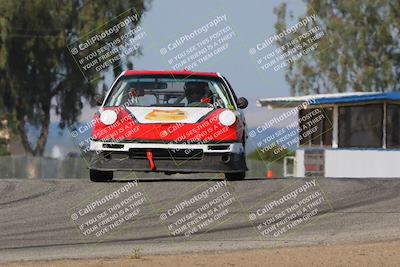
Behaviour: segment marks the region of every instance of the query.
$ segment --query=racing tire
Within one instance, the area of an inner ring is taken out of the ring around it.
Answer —
[[[243,180],[245,179],[245,176],[246,172],[236,172],[232,173],[225,173],[225,176],[226,180],[230,181],[234,181]]]
[[[94,170],[90,169],[90,180],[93,182],[107,182],[112,180],[113,178],[113,171],[104,171]]]

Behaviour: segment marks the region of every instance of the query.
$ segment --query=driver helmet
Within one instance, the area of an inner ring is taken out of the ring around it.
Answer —
[[[186,99],[187,97],[188,104],[195,102],[201,102],[201,99],[207,96],[209,92],[209,87],[207,82],[199,81],[189,81],[191,82],[186,82],[184,86],[185,93]]]

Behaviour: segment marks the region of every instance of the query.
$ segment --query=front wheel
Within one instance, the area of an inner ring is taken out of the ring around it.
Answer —
[[[112,180],[113,178],[113,171],[104,171],[94,170],[90,169],[90,180],[93,182],[107,182]]]
[[[236,172],[232,173],[225,173],[225,176],[226,180],[231,181],[244,180],[245,176],[245,172]]]

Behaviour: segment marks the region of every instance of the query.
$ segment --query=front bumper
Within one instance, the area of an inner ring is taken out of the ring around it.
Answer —
[[[125,143],[123,147],[116,149],[111,144],[97,141],[92,141],[91,146],[91,152],[90,169],[105,171],[144,171],[167,172],[192,173],[199,172],[217,173],[222,172],[227,173],[242,172],[247,170],[244,151],[243,147],[241,143],[219,144],[208,144],[178,145],[151,144],[133,143]],[[155,165],[155,169],[151,169],[149,160],[146,156],[146,151],[151,151],[153,155],[153,161]]]

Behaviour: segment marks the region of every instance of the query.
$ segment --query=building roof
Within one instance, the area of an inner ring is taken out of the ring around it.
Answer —
[[[185,75],[190,76],[192,75],[197,76],[210,76],[214,77],[218,76],[218,73],[214,72],[195,72],[188,70],[128,70],[123,73],[124,76],[135,75]]]
[[[381,101],[400,101],[400,92],[395,92],[358,92],[348,93],[326,94],[313,95],[290,97],[265,98],[257,100],[257,106],[263,107],[274,108],[290,108],[301,104],[305,102],[312,106],[319,105],[327,105],[342,104],[355,103],[353,104]]]

